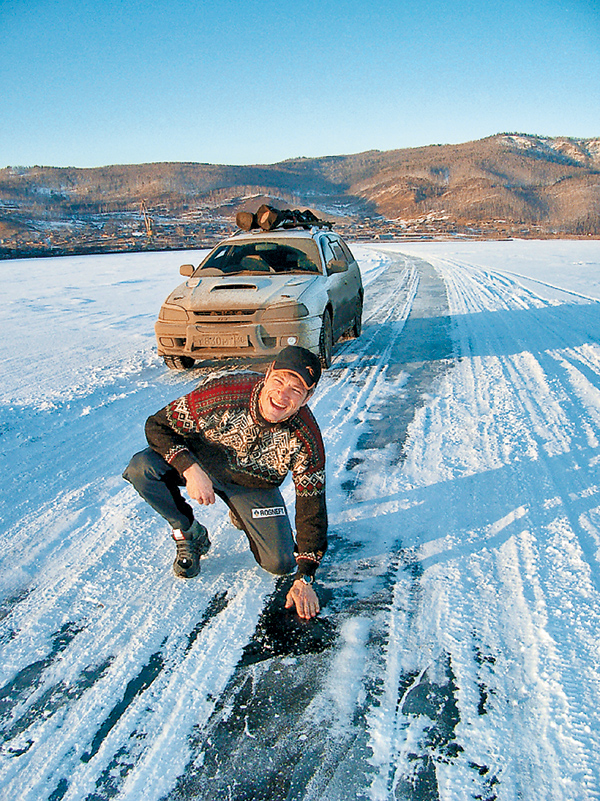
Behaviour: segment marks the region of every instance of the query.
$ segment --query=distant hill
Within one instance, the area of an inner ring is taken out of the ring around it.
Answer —
[[[189,246],[191,239],[210,240],[232,229],[236,210],[255,207],[262,201],[281,206],[307,207],[336,219],[352,234],[367,228],[395,233],[478,233],[485,235],[600,235],[600,139],[549,138],[508,132],[474,142],[316,158],[298,158],[271,165],[235,166],[188,163],[118,165],[98,168],[10,167],[0,170],[0,249],[7,255],[17,255],[24,249],[56,251],[87,242],[108,243],[128,235],[136,246],[145,235],[158,248],[161,231],[166,246]],[[147,209],[145,230],[142,225],[142,201]]]

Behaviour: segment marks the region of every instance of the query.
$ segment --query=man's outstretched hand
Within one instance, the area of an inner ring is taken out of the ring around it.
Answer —
[[[196,462],[183,472],[183,476],[186,482],[186,488],[191,498],[203,505],[215,504],[215,494],[211,479]]]
[[[319,601],[317,595],[312,586],[296,578],[287,594],[285,608],[289,609],[295,606],[296,611],[300,618],[307,620],[317,615],[320,609]]]

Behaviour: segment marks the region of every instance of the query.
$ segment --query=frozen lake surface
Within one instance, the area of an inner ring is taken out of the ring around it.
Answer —
[[[161,302],[178,280],[179,263],[200,260],[197,251],[2,261],[1,464],[0,643],[0,795],[8,801],[201,800],[209,801],[496,800],[582,801],[600,796],[600,241],[510,241],[355,245],[367,291],[362,338],[340,343],[311,403],[327,443],[330,548],[317,577],[324,608],[318,621],[303,625],[281,611],[275,580],[255,565],[242,534],[232,527],[222,504],[199,513],[214,543],[198,580],[178,581],[170,570],[174,550],[166,527],[119,476],[132,453],[144,446],[145,417],[193,387],[207,372],[170,373],[154,353],[153,323]],[[283,493],[294,506],[290,482]]]

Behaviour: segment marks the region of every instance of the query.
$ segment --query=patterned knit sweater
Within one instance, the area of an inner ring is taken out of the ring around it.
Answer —
[[[238,373],[209,380],[190,393],[170,403],[146,421],[146,435],[150,446],[161,455],[181,474],[196,461],[219,480],[253,488],[280,486],[288,472],[292,473],[296,494],[297,561],[299,573],[314,573],[327,547],[327,517],[325,497],[325,453],[319,428],[309,408],[304,406],[290,419],[274,424],[267,422],[259,412],[258,398],[264,382],[264,376],[251,373]]]

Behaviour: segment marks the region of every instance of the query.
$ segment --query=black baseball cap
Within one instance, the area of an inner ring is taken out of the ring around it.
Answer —
[[[315,387],[321,376],[321,364],[318,356],[307,349],[299,346],[286,346],[278,355],[272,365],[272,370],[286,370],[294,373],[298,375],[309,390]]]

